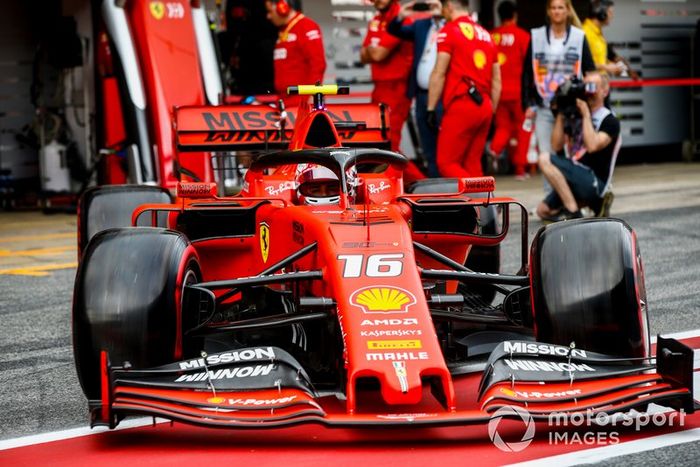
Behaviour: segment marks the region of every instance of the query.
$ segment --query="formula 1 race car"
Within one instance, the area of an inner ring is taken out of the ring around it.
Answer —
[[[281,149],[259,155],[247,171],[241,194],[218,197],[216,183],[179,183],[175,202],[161,187],[119,186],[92,189],[81,200],[79,215],[80,262],[74,290],[73,319],[75,357],[80,382],[89,402],[92,425],[116,426],[125,416],[143,414],[207,426],[266,427],[312,422],[335,426],[398,425],[445,425],[483,423],[501,406],[526,408],[535,419],[554,413],[621,412],[655,403],[692,413],[693,352],[677,341],[658,337],[656,357],[651,356],[642,263],[634,231],[620,219],[571,220],[541,228],[528,249],[527,210],[514,199],[494,196],[494,178],[420,181],[404,189],[403,171],[407,161],[403,155],[374,147],[388,143],[385,109],[367,104],[325,105],[325,94],[339,92],[336,86],[299,86],[289,91],[314,98],[284,115],[266,106],[182,107],[175,111],[176,144],[180,151],[223,151],[254,148]],[[509,232],[511,211],[520,212],[521,258],[519,272],[510,275],[467,265],[472,250],[494,251]]]

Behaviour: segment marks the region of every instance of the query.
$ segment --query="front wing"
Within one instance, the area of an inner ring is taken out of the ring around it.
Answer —
[[[103,386],[102,400],[90,402],[93,425],[114,426],[127,415],[150,415],[197,425],[236,428],[269,428],[307,423],[314,423],[334,427],[430,425],[437,426],[477,424],[488,422],[494,412],[503,407],[513,407],[525,410],[536,420],[545,420],[553,416],[568,417],[582,413],[587,415],[623,413],[634,409],[644,411],[650,402],[691,413],[696,409],[693,397],[693,350],[677,341],[658,337],[656,359],[623,360],[583,351],[553,355],[550,350],[568,348],[544,344],[548,354],[533,353],[515,343],[502,343],[491,355],[482,375],[454,376],[458,397],[458,407],[444,407],[425,390],[425,404],[391,407],[378,402],[377,394],[366,393],[366,402],[354,413],[347,412],[341,396],[316,393],[304,371],[292,356],[276,347],[240,349],[145,370],[110,367],[106,353],[102,357]],[[510,411],[515,418],[518,412]]]

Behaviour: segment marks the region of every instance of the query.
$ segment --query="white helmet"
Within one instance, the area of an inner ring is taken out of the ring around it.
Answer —
[[[339,203],[340,197],[340,183],[336,174],[328,168],[317,165],[309,165],[306,169],[299,174],[297,178],[297,198],[300,204],[315,205],[326,205]]]

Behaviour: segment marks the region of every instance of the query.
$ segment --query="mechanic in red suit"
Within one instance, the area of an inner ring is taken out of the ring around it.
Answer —
[[[295,85],[322,82],[326,66],[326,62],[321,30],[318,24],[295,9],[285,0],[267,0],[265,3],[267,11],[267,17],[279,30],[279,35],[274,50],[274,85],[276,93],[282,98],[286,107],[298,105],[303,96],[287,96],[287,87]]]
[[[399,14],[400,6],[397,0],[374,0],[374,5],[377,10],[375,17],[370,21],[360,54],[361,63],[371,63],[371,71],[374,87],[372,98],[372,103],[384,103],[390,107],[390,131],[391,149],[395,151],[399,150],[402,129],[410,109],[410,100],[407,96],[408,77],[411,69],[413,54],[411,42],[399,39],[387,32],[387,25]]]
[[[514,2],[507,0],[499,4],[498,11],[502,24],[490,33],[497,49],[498,62],[501,67],[502,83],[502,90],[495,116],[495,132],[491,141],[490,150],[493,157],[499,155],[510,142],[509,154],[517,177],[525,177],[526,151],[521,151],[518,145],[525,145],[529,143],[529,133],[524,134],[526,141],[519,141],[520,130],[524,120],[524,114],[521,101],[521,84],[524,62],[530,39],[529,33],[517,26],[517,8]]]
[[[501,76],[495,48],[490,35],[484,28],[474,22],[469,15],[468,0],[442,0],[443,15],[448,21],[438,35],[438,55],[435,67],[430,78],[428,100],[429,121],[435,122],[435,109],[442,94],[444,112],[437,143],[437,164],[441,175],[447,177],[474,177],[483,175],[481,161],[494,109],[497,105],[501,90]]]

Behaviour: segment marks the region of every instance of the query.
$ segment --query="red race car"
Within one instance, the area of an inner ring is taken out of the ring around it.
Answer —
[[[658,338],[656,358],[651,355],[642,264],[634,231],[620,219],[571,220],[541,228],[528,249],[527,212],[516,200],[493,196],[493,178],[420,181],[404,189],[405,156],[378,148],[388,142],[384,109],[366,104],[325,105],[325,94],[348,91],[334,86],[301,86],[289,90],[314,98],[286,116],[267,106],[186,107],[175,110],[176,144],[180,151],[225,151],[243,148],[287,148],[258,156],[247,171],[240,195],[218,197],[216,183],[180,183],[175,202],[163,188],[129,186],[96,188],[82,198],[79,215],[81,260],[76,279],[73,307],[74,346],[78,374],[89,403],[92,425],[116,426],[126,415],[147,414],[200,425],[232,427],[269,427],[309,422],[337,426],[392,425],[441,425],[483,423],[501,406],[524,408],[536,419],[556,413],[615,412],[644,408],[652,402],[692,412],[693,351],[674,340]],[[520,212],[522,266],[517,274],[502,274],[483,263],[509,233],[510,211]],[[477,249],[483,253],[476,267],[469,267],[468,257]]]

